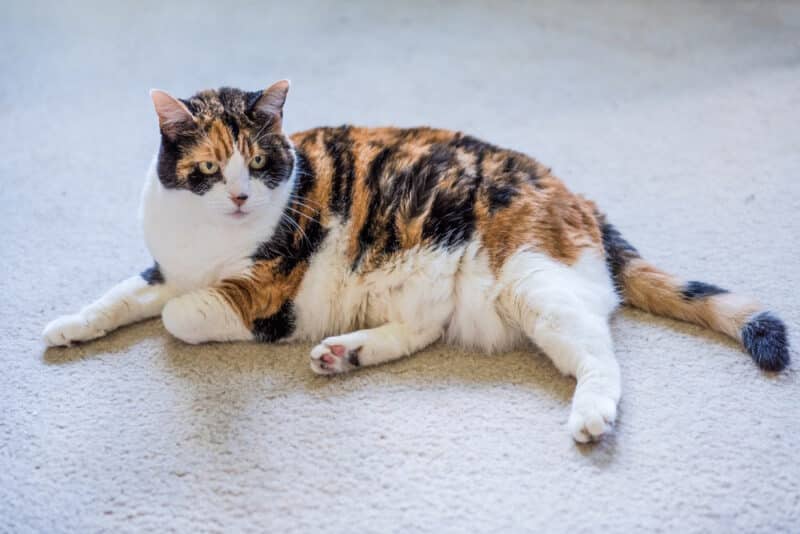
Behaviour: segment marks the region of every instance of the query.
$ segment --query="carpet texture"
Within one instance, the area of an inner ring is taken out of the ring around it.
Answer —
[[[597,446],[575,446],[565,427],[574,383],[533,350],[488,357],[435,346],[403,361],[331,379],[314,376],[308,368],[309,345],[271,346],[248,344],[189,346],[169,337],[158,319],[129,327],[82,347],[46,351],[38,335],[47,321],[80,308],[116,282],[150,265],[135,215],[144,172],[159,139],[147,89],[156,86],[183,97],[202,87],[227,85],[257,90],[284,76],[294,81],[285,113],[289,132],[321,124],[430,125],[459,129],[536,156],[576,190],[593,198],[644,256],[672,272],[758,296],[785,319],[794,348],[800,346],[800,3],[670,3],[498,2],[450,4],[362,2],[334,5],[308,3],[130,2],[123,6],[99,2],[4,2],[0,19],[0,211],[2,272],[0,279],[0,532],[542,532],[796,532],[800,523],[800,396],[796,361],[781,375],[762,374],[737,344],[693,326],[623,309],[612,322],[624,389],[616,431]]]

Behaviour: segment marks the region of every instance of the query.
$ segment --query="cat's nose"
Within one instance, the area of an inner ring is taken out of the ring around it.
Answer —
[[[241,207],[247,200],[249,196],[245,194],[241,194],[235,197],[231,196],[231,200],[237,207]]]

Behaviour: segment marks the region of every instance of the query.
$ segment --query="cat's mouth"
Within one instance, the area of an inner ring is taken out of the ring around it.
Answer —
[[[249,214],[250,213],[239,208],[237,208],[237,209],[233,211],[228,213],[229,216],[235,219],[240,219],[245,217],[245,216]]]

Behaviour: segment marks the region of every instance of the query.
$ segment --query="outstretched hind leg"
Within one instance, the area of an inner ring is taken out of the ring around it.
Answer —
[[[325,338],[310,352],[310,366],[315,373],[325,375],[337,374],[368,366],[378,365],[410,355],[437,341],[442,335],[454,308],[454,274],[459,264],[459,255],[447,256],[437,251],[428,258],[413,255],[411,260],[399,260],[385,271],[374,277],[370,291],[363,296],[367,319],[366,324],[379,325]]]
[[[398,322],[390,322],[376,328],[360,330],[337,336],[327,338],[311,350],[311,369],[318,374],[333,374],[345,372],[361,367],[380,364],[412,354],[436,341],[441,336],[442,328],[437,325],[432,326],[410,325]]]
[[[580,443],[595,440],[610,430],[615,418],[621,390],[619,366],[614,356],[608,317],[615,304],[613,290],[603,277],[595,275],[596,270],[571,267],[549,260],[538,262],[536,269],[515,286],[512,298],[520,323],[526,334],[554,363],[561,372],[575,377],[577,381],[568,426],[573,438]]]

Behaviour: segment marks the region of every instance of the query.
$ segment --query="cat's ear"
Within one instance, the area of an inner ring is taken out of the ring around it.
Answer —
[[[159,125],[161,130],[164,135],[171,139],[175,139],[179,132],[194,124],[194,118],[184,103],[165,92],[157,89],[151,89],[150,94],[152,99],[159,119]]]
[[[270,116],[275,117],[279,122],[283,117],[283,109],[290,85],[289,80],[282,80],[275,83],[265,90],[259,93],[253,93],[248,111],[252,113],[258,112]]]

